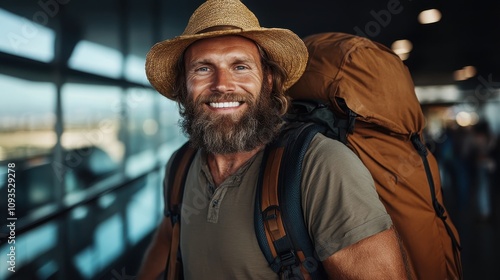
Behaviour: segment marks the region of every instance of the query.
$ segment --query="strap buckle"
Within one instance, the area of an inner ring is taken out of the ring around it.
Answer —
[[[292,250],[284,252],[280,256],[281,268],[280,279],[289,280],[303,280],[304,278],[301,271],[300,267],[301,267],[300,263],[293,250]]]
[[[291,249],[290,251],[286,251],[280,254],[279,256],[282,267],[289,267],[293,265],[297,264],[297,259],[295,254]]]

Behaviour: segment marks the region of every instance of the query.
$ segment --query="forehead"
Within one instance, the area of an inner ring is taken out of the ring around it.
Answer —
[[[219,36],[221,37],[208,38],[199,40],[193,43],[186,49],[185,54],[185,58],[189,60],[191,58],[204,55],[213,54],[225,54],[235,52],[252,56],[256,59],[260,56],[257,44],[253,41],[244,37],[240,36]]]

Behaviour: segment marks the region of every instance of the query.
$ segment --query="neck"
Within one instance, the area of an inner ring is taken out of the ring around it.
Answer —
[[[207,161],[213,180],[217,188],[225,180],[230,176],[234,174],[237,170],[251,158],[261,150],[263,146],[260,146],[248,152],[241,152],[230,154],[207,154]]]

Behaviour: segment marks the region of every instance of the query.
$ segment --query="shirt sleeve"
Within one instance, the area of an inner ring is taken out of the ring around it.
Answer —
[[[309,232],[320,260],[324,260],[336,252],[365,238],[390,228],[392,222],[376,192],[373,180],[369,172],[358,157],[345,145],[340,142],[318,134],[313,139],[304,159],[302,183],[302,203],[305,222],[308,227]]]

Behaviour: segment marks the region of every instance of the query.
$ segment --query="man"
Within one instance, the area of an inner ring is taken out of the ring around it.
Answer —
[[[163,95],[179,102],[183,119],[182,127],[198,151],[190,168],[185,186],[180,227],[180,248],[185,279],[278,279],[278,275],[270,268],[256,240],[253,219],[256,185],[264,147],[277,136],[283,124],[282,117],[289,104],[284,92],[300,78],[307,61],[307,51],[301,39],[289,30],[273,28],[269,29],[260,27],[258,20],[243,4],[235,0],[209,0],[198,8],[191,17],[183,35],[156,44],[147,56],[146,71],[151,84]],[[407,279],[399,244],[390,219],[378,198],[371,176],[354,154],[343,144],[317,134],[306,154],[302,186],[302,204],[304,217],[319,257],[331,279]],[[145,256],[138,279],[156,279],[164,270],[173,229],[170,218],[164,217]]]

